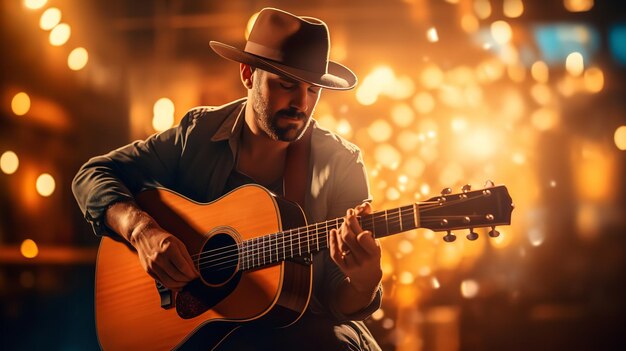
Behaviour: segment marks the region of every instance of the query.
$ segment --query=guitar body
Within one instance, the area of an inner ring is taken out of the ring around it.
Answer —
[[[250,323],[261,323],[279,327],[291,324],[301,316],[308,304],[311,291],[312,266],[293,260],[286,260],[257,269],[243,270],[235,252],[232,268],[222,271],[204,271],[204,266],[200,264],[202,278],[191,283],[179,293],[171,295],[172,306],[165,306],[169,300],[162,298],[153,279],[142,268],[136,253],[128,244],[104,237],[100,244],[96,266],[95,300],[96,326],[100,345],[105,350],[139,350],[212,349],[239,325]],[[164,189],[150,190],[139,194],[136,199],[139,205],[165,229],[184,242],[192,258],[203,252],[214,250],[222,245],[227,248],[246,240],[306,224],[304,214],[297,205],[274,196],[262,187],[254,185],[245,185],[210,203],[198,203]]]

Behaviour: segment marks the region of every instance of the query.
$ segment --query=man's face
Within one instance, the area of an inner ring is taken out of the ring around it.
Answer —
[[[291,142],[297,140],[302,136],[311,117],[320,95],[320,88],[306,83],[294,80],[268,72],[256,69],[253,74],[253,86],[249,98],[255,113],[255,124],[272,140]]]

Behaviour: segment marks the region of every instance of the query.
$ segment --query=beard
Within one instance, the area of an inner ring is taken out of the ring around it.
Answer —
[[[256,85],[253,90],[254,101],[252,105],[255,115],[256,122],[259,127],[267,136],[276,141],[293,142],[300,139],[304,133],[310,121],[305,113],[293,108],[283,109],[278,111],[274,114],[270,116],[269,108],[266,100],[261,96],[260,91]],[[290,123],[285,126],[279,126],[278,121],[282,118],[290,118],[305,122],[301,124]],[[255,85],[258,80],[255,80]]]

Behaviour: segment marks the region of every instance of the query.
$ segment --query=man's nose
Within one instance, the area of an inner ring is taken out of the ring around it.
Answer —
[[[293,107],[299,110],[299,111],[306,112],[308,108],[309,99],[308,95],[308,91],[306,87],[300,87],[294,91],[291,101],[291,107]]]

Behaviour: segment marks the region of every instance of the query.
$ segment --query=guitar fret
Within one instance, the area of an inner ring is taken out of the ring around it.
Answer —
[[[318,225],[316,222],[316,232],[315,236],[317,243],[317,251],[319,251],[320,250],[319,245],[319,238]]]
[[[286,233],[282,232],[281,231],[282,244],[283,252],[283,256],[282,258],[283,260],[286,259],[286,251],[284,239],[284,234]]]
[[[257,261],[257,267],[262,265],[260,260],[261,258],[260,254],[261,250],[261,246],[259,244],[259,238],[255,238],[256,249]]]
[[[241,269],[244,270],[246,269],[246,265],[245,258],[246,258],[245,251],[245,247],[246,241],[242,241],[241,243],[239,259],[241,263]]]
[[[306,253],[310,253],[311,252],[310,247],[310,230],[307,229],[306,234],[307,232],[307,237],[306,241],[307,245],[307,249]]]
[[[385,227],[387,230],[386,234],[389,234],[389,218],[387,218],[387,210],[385,210]]]
[[[300,229],[298,229],[298,236],[297,234],[298,240],[298,244],[299,256],[303,255],[302,254],[301,245],[301,238]]]

